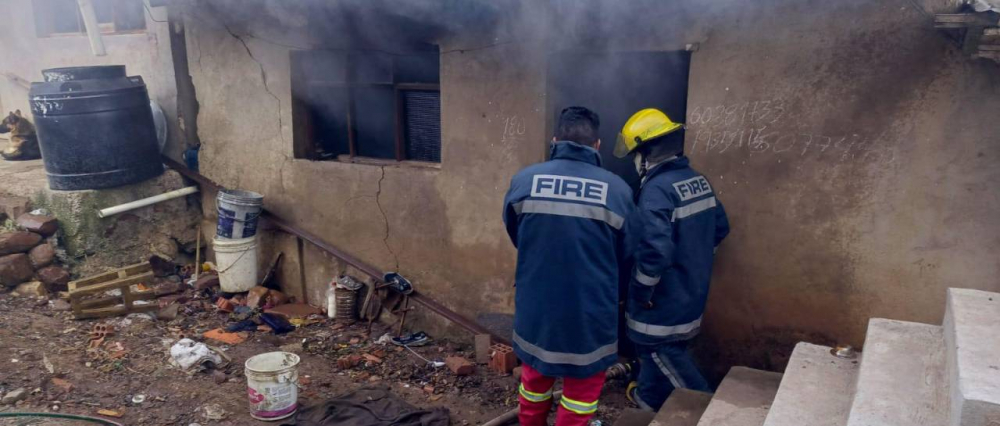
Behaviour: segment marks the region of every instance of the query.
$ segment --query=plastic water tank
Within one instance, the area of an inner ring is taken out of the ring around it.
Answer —
[[[46,82],[32,83],[29,96],[50,188],[57,190],[76,190],[110,188],[138,182],[160,175],[163,171],[147,89],[140,76],[126,76],[124,66],[101,66],[65,68],[42,70]]]

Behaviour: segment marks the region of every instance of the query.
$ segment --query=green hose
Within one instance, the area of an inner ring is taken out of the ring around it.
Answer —
[[[25,413],[0,413],[0,418],[13,417],[30,417],[53,418],[77,420],[80,420],[92,422],[103,425],[112,426],[124,426],[121,424],[100,418],[81,415],[54,413]]]

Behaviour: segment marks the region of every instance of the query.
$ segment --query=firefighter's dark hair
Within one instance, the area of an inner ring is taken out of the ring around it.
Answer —
[[[562,110],[558,119],[555,135],[557,140],[566,140],[589,146],[596,144],[599,139],[600,118],[598,114],[584,107],[578,106],[572,106]]]

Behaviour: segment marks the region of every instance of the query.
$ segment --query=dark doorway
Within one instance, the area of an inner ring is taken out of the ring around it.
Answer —
[[[588,107],[600,114],[602,143],[601,152],[605,168],[619,175],[635,189],[638,187],[638,177],[631,158],[617,159],[612,154],[617,135],[628,118],[637,111],[644,108],[658,108],[665,112],[673,119],[681,122],[685,120],[690,53],[683,51],[657,52],[582,52],[571,51],[554,54],[549,63],[548,76],[549,98],[555,115],[565,107],[576,105]]]

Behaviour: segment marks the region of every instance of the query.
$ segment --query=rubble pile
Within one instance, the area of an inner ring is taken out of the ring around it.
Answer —
[[[0,287],[13,290],[16,295],[44,297],[50,294],[66,290],[71,277],[67,269],[59,265],[56,253],[57,244],[55,236],[59,229],[58,220],[39,211],[20,214],[15,221],[16,229],[0,233]]]

